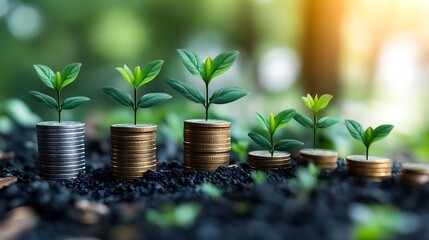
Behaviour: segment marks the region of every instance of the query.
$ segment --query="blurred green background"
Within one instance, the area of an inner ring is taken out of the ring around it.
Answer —
[[[251,93],[248,97],[229,105],[213,106],[212,117],[234,120],[232,133],[235,140],[245,139],[248,131],[257,125],[253,112],[260,112],[266,115],[291,107],[310,115],[300,98],[307,93],[316,94],[330,93],[334,95],[334,103],[321,114],[356,119],[366,127],[387,123],[395,124],[394,134],[372,147],[371,154],[387,156],[400,161],[429,161],[429,15],[429,0],[363,0],[357,1],[315,0],[180,0],[145,1],[139,0],[95,0],[87,1],[77,0],[47,1],[0,0],[0,114],[0,128],[7,129],[11,119],[32,126],[37,120],[55,120],[56,113],[32,101],[26,93],[32,89],[51,94],[43,85],[32,68],[32,64],[43,64],[60,71],[67,63],[79,62],[83,64],[78,80],[64,90],[63,96],[82,95],[92,98],[91,102],[71,112],[64,112],[64,118],[87,122],[89,136],[95,138],[107,137],[109,125],[118,122],[131,122],[131,110],[119,106],[102,94],[101,87],[109,85],[131,90],[114,68],[126,64],[131,67],[156,59],[165,59],[165,64],[158,78],[146,86],[143,92],[162,91],[175,95],[173,100],[149,110],[140,111],[139,121],[159,124],[161,139],[173,139],[180,143],[183,119],[203,117],[203,107],[188,102],[167,87],[164,80],[170,76],[201,87],[202,83],[185,70],[176,51],[177,48],[188,48],[199,53],[202,58],[209,56],[213,57],[225,50],[239,50],[240,54],[235,66],[213,82],[213,88],[235,85],[248,89]],[[331,128],[320,131],[321,146],[335,148],[342,156],[364,152],[364,147],[350,137],[343,122]],[[283,131],[283,137],[300,139],[310,146],[311,132],[294,123]],[[22,102],[10,99],[20,99],[41,118],[29,115]]]

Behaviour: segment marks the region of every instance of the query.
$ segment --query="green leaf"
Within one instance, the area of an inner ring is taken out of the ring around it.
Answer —
[[[171,98],[171,95],[163,93],[150,93],[143,95],[140,99],[137,104],[139,108],[149,108],[167,100]]]
[[[314,112],[316,113],[321,110],[325,108],[326,108],[333,96],[329,94],[323,94],[316,102],[315,100]]]
[[[273,135],[275,131],[276,127],[275,118],[273,114],[271,113],[269,116],[269,131],[271,135]]]
[[[357,122],[353,120],[345,120],[345,123],[348,130],[352,137],[363,142],[364,141],[363,137],[364,133],[361,125]]]
[[[302,99],[307,107],[311,109],[312,111],[313,109],[314,102],[313,99],[310,94],[307,94],[307,97],[302,97]]]
[[[294,117],[295,120],[303,126],[307,128],[313,128],[313,123],[311,119],[299,113],[296,113],[296,115]]]
[[[278,151],[287,151],[301,145],[303,145],[303,143],[299,141],[290,139],[282,139],[284,140],[280,140],[276,145],[275,143],[274,149]]]
[[[43,83],[50,88],[54,89],[54,86],[53,86],[55,79],[55,73],[48,67],[44,65],[33,65],[33,66],[36,71],[36,72]]]
[[[373,130],[372,135],[371,143],[378,141],[387,136],[393,130],[394,126],[389,124],[384,124],[379,126]]]
[[[57,109],[58,109],[58,104],[56,100],[50,96],[47,95],[37,91],[30,91],[28,94],[35,100],[41,103],[50,108]]]
[[[161,70],[162,66],[164,62],[163,60],[154,60],[156,61],[149,62],[143,69],[141,75],[141,79],[137,79],[137,77],[136,76],[135,84],[136,85],[134,85],[136,89],[147,83],[151,81],[158,75]]]
[[[124,68],[119,67],[115,68],[116,70],[120,72],[124,79],[132,85],[133,85],[133,81],[134,82],[132,74],[129,69],[125,64],[124,67]],[[128,70],[128,71],[126,70],[127,68]]]
[[[275,116],[275,131],[276,131],[288,125],[289,123],[294,117],[296,115],[296,111],[293,109],[286,109]]]
[[[262,184],[266,181],[267,175],[264,171],[255,171],[251,173],[251,177],[254,182],[256,185],[260,185]]]
[[[111,98],[118,103],[125,106],[132,106],[134,105],[134,101],[130,95],[120,90],[113,87],[106,87],[102,88],[102,91]]]
[[[247,91],[241,88],[235,87],[230,87],[226,88],[223,88],[216,90],[210,98],[210,103],[217,104],[224,104],[228,103],[233,102],[247,95],[248,93]]]
[[[257,133],[251,132],[247,134],[253,141],[264,149],[267,150],[271,150],[271,145],[269,141],[263,136]]]
[[[212,72],[208,80],[209,80],[210,83],[210,80],[220,75],[230,69],[231,67],[234,63],[239,52],[237,51],[227,51],[229,52],[224,52],[220,54],[213,60],[212,67]]]
[[[63,82],[63,80],[60,72],[56,72],[55,75],[55,79],[53,84],[54,88],[56,91],[60,91],[61,90],[61,86]]]
[[[205,105],[205,98],[199,90],[191,86],[180,81],[175,79],[170,78],[166,80],[166,81],[169,86],[181,94],[186,98],[196,103],[200,103],[204,105]]]
[[[325,118],[321,118],[317,123],[317,127],[320,128],[326,128],[331,126],[339,122],[340,120],[338,118],[332,117],[323,117]]]
[[[89,101],[90,99],[86,97],[80,96],[76,97],[66,98],[62,104],[62,109],[67,110],[75,108]]]
[[[81,67],[81,63],[74,63],[70,64],[67,64],[69,65],[65,66],[61,73],[62,81],[60,88],[61,89],[73,82],[76,79]]]
[[[202,192],[203,192],[214,199],[217,199],[221,197],[222,195],[222,191],[215,185],[212,183],[206,182],[202,184],[201,183],[201,188]]]
[[[197,54],[189,50],[183,49],[179,49],[177,50],[179,53],[183,63],[190,73],[204,80],[205,80],[205,76],[203,66],[203,64],[197,55]]]
[[[367,147],[371,145],[372,138],[372,134],[373,130],[372,127],[368,127],[365,131],[363,135],[363,142],[366,147],[367,145]]]
[[[212,59],[209,57],[207,57],[204,62],[204,67],[205,79],[210,79],[210,77],[213,71],[212,64]]]
[[[256,118],[261,127],[268,132],[269,132],[269,125],[268,121],[263,115],[259,113],[254,113],[256,114]]]

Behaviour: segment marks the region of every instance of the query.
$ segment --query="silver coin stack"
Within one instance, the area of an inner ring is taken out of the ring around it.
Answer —
[[[60,123],[56,122],[44,122],[36,124],[37,136],[37,141],[39,153],[39,172],[41,177],[48,179],[66,179],[75,178],[81,172],[85,172],[85,146],[84,142],[85,128],[85,124],[80,122],[65,121]]]

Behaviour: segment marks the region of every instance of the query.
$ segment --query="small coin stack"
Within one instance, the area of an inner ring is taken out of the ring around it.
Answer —
[[[39,153],[39,172],[41,177],[48,179],[66,179],[75,178],[81,172],[85,172],[85,146],[84,142],[85,132],[85,123],[65,121],[63,122],[44,122],[36,124],[37,136],[37,141]]]
[[[260,170],[272,170],[289,167],[291,162],[290,158],[290,154],[286,152],[274,152],[272,157],[270,152],[266,151],[253,151],[248,153],[249,166],[252,168]]]
[[[348,175],[361,179],[368,179],[373,181],[378,182],[391,177],[392,164],[389,158],[374,157],[370,156],[368,160],[366,160],[366,157],[362,155],[353,155],[346,158]]]
[[[314,163],[314,165],[320,169],[332,170],[336,169],[337,165],[337,152],[323,149],[301,149],[300,152],[300,162],[301,164],[306,166],[310,163]]]
[[[404,163],[402,166],[402,174],[401,178],[404,183],[410,186],[420,186],[426,184],[429,180],[429,164],[413,163]]]
[[[208,120],[208,121],[197,119],[193,119],[191,120],[185,120],[184,125],[184,167],[189,169],[206,170],[214,171],[221,166],[228,166],[229,162],[231,146],[230,139],[230,129],[231,123],[226,121],[218,120]]]
[[[156,170],[156,132],[157,126],[149,124],[116,124],[111,126],[111,155],[112,173],[115,178],[130,181],[143,176],[149,170]]]

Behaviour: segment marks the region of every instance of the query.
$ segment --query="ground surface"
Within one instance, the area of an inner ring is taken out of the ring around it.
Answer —
[[[174,146],[162,144],[158,147],[160,163],[156,172],[149,172],[146,177],[130,182],[118,181],[111,176],[110,169],[108,140],[100,142],[87,141],[87,172],[72,180],[56,181],[42,180],[37,174],[37,153],[34,146],[25,141],[34,141],[35,137],[33,130],[17,130],[14,135],[6,136],[8,150],[16,151],[17,157],[7,163],[0,173],[0,177],[13,175],[18,176],[18,182],[0,190],[0,237],[7,224],[17,220],[10,216],[20,215],[13,211],[19,209],[26,220],[15,225],[22,239],[61,239],[75,237],[91,237],[99,239],[336,239],[341,240],[350,239],[353,225],[349,210],[357,203],[373,203],[390,204],[406,212],[412,213],[420,223],[429,223],[429,185],[414,189],[407,188],[400,181],[398,164],[394,164],[393,173],[394,177],[381,183],[354,180],[347,177],[343,160],[339,158],[337,170],[331,171],[322,171],[319,176],[319,187],[306,198],[298,196],[299,192],[293,184],[297,168],[269,171],[266,182],[260,185],[255,184],[250,176],[252,170],[245,164],[227,168],[221,168],[214,172],[183,170],[181,162],[181,153],[176,151]],[[200,211],[196,219],[188,227],[162,227],[149,220],[148,212],[165,208],[168,204],[176,206],[189,203]],[[400,239],[429,239],[429,229],[422,224],[406,234],[396,236]],[[200,186],[206,181],[215,184],[223,193],[220,198],[213,198],[203,192]],[[98,203],[85,211],[78,207],[82,200]],[[91,213],[96,208],[99,215]],[[17,208],[22,206],[30,206],[29,208]]]

